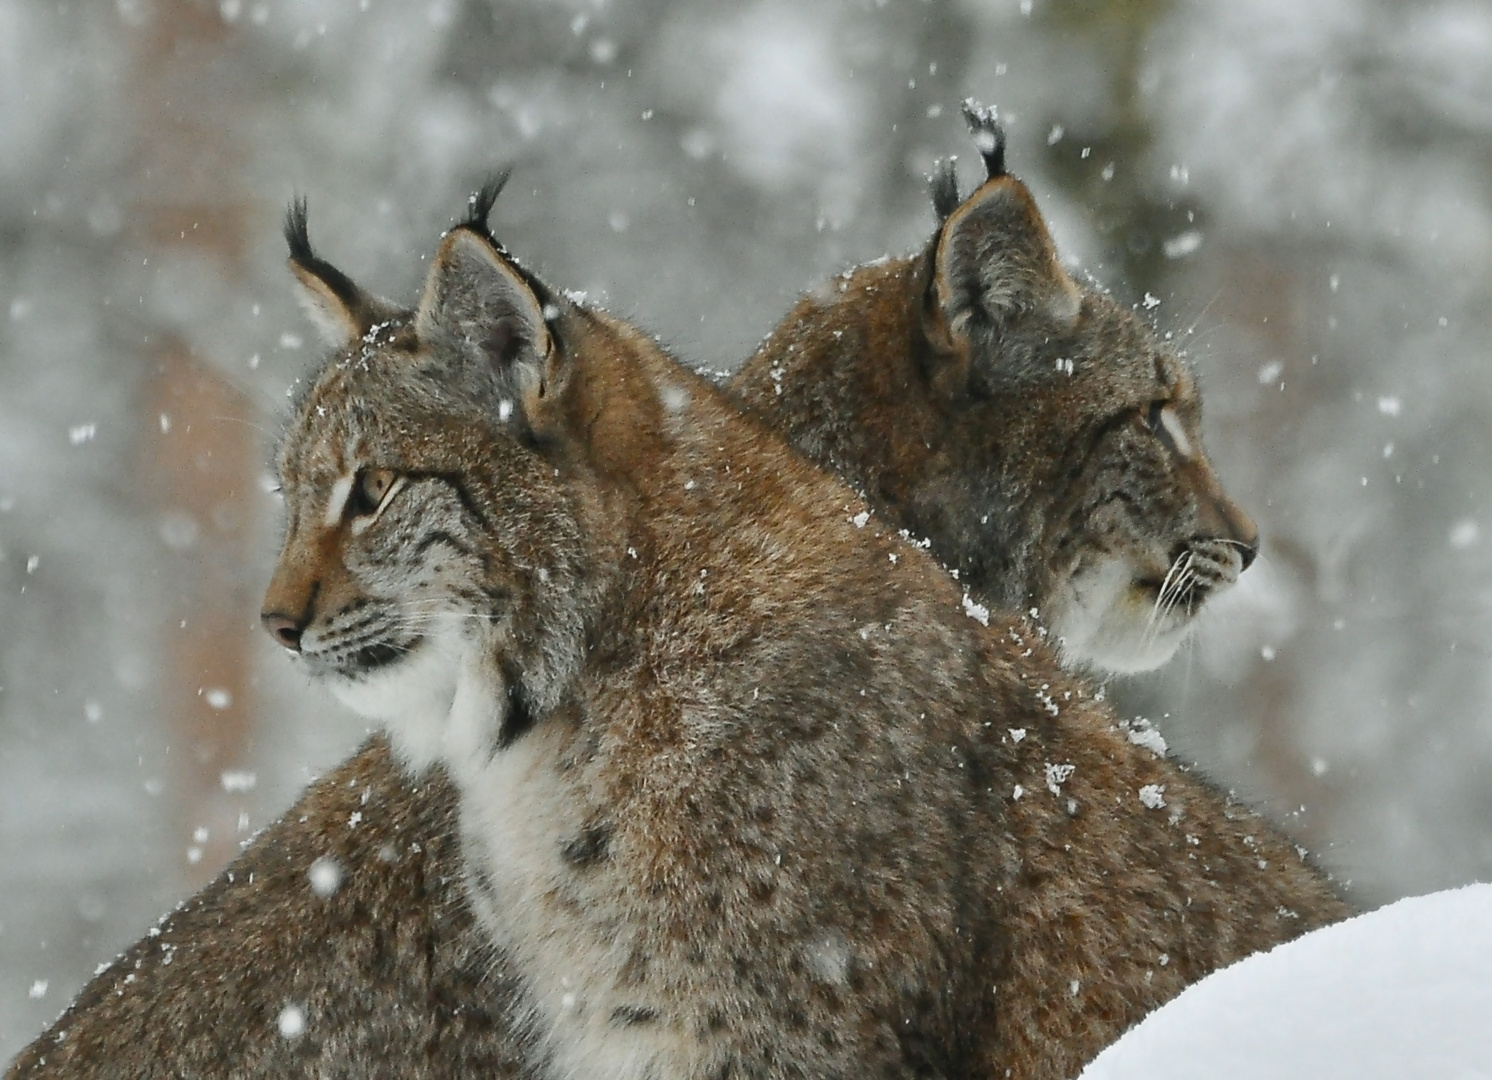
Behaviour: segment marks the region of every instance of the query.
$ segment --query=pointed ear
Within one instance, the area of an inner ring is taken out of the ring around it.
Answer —
[[[470,227],[458,226],[444,237],[431,268],[415,320],[416,335],[423,341],[442,343],[456,351],[466,363],[491,372],[503,401],[518,409],[531,422],[543,399],[555,389],[557,350],[545,316],[545,304],[527,278],[491,240]],[[512,414],[504,409],[502,419]]]
[[[298,282],[297,295],[308,316],[329,346],[341,350],[363,335],[372,323],[370,299],[346,275],[314,254],[308,237],[306,201],[297,197],[288,210],[285,225],[285,235],[290,251],[289,265]]]
[[[1048,335],[1066,333],[1077,319],[1082,301],[1081,290],[1060,265],[1052,239],[1027,188],[1013,177],[1001,173],[990,178],[946,219],[935,245],[929,318],[937,325],[929,327],[929,340],[944,336],[956,350],[981,367],[999,361],[1004,343],[1015,328],[1025,326]]]

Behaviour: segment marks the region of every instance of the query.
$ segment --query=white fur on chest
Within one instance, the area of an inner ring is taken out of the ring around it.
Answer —
[[[506,690],[480,643],[454,630],[429,635],[410,658],[356,682],[334,682],[336,695],[361,714],[384,723],[399,754],[416,771],[441,761],[459,788],[469,897],[482,927],[526,982],[543,1059],[553,1077],[615,1080],[663,1080],[700,1074],[702,1046],[683,1034],[676,1001],[666,999],[657,986],[629,984],[624,975],[637,937],[609,865],[580,870],[564,861],[563,847],[587,826],[585,796],[570,785],[556,766],[564,733],[543,722],[502,750],[493,742],[506,706]],[[653,1010],[657,1018],[639,1025],[616,1022],[617,1011]]]
[[[559,734],[541,725],[462,780],[462,814],[468,862],[485,871],[487,888],[470,890],[480,923],[525,976],[552,1076],[628,1080],[696,1076],[701,1072],[700,1045],[684,1034],[677,1002],[653,981],[628,981],[626,971],[640,928],[631,923],[610,865],[578,869],[567,864],[561,850],[587,826],[582,796],[568,786],[554,767]],[[657,1017],[636,1026],[616,1019],[618,1012],[652,1011]]]

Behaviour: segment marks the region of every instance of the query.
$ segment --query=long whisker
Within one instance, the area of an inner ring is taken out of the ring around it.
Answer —
[[[1143,644],[1150,645],[1159,631],[1161,615],[1168,615],[1182,598],[1190,595],[1190,587],[1195,578],[1192,568],[1193,554],[1188,550],[1174,562],[1163,581],[1141,639]]]
[[[1189,551],[1172,563],[1165,576],[1152,606],[1145,633],[1148,638],[1162,610],[1174,580],[1188,559]]]

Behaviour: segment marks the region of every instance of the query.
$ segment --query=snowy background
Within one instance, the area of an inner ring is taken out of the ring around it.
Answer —
[[[411,301],[437,236],[496,165],[517,166],[494,220],[500,236],[557,285],[587,290],[705,366],[734,367],[803,289],[851,263],[918,246],[933,228],[922,179],[937,155],[960,154],[966,190],[977,169],[955,106],[967,93],[999,106],[1011,133],[1010,165],[1031,183],[1068,257],[1126,299],[1161,298],[1151,316],[1192,354],[1205,380],[1207,443],[1231,491],[1261,524],[1265,554],[1166,671],[1113,687],[1121,709],[1154,718],[1179,753],[1262,806],[1317,852],[1364,905],[1492,876],[1492,307],[1492,3],[1385,0],[751,0],[0,0],[0,1062],[59,1012],[94,968],[215,871],[314,774],[346,755],[363,726],[299,680],[255,624],[279,529],[265,469],[287,389],[312,359],[314,343],[291,298],[278,222],[293,192],[310,196],[312,234],[322,252],[371,289]]]

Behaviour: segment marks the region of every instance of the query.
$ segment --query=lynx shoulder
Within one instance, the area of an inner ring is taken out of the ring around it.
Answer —
[[[441,244],[416,311],[389,311],[307,254],[296,269],[342,341],[298,408],[279,459],[288,517],[285,546],[265,599],[265,626],[343,700],[383,723],[411,769],[442,765],[456,785],[468,893],[480,926],[523,991],[537,1069],[555,1074],[675,1077],[725,1074],[1066,1076],[1145,1011],[1218,964],[1345,913],[1333,893],[1285,842],[1128,736],[1023,628],[976,605],[923,551],[862,517],[862,504],[627,325],[555,293],[510,258],[484,227],[494,188]]]
[[[841,475],[890,521],[931,542],[932,550],[982,601],[1012,611],[1037,607],[1070,661],[1119,672],[1149,669],[1168,660],[1206,600],[1231,586],[1257,552],[1257,533],[1249,517],[1226,496],[1201,445],[1199,393],[1189,367],[1136,316],[1064,271],[1030,192],[1003,167],[1004,136],[990,113],[965,105],[989,175],[961,204],[950,164],[934,178],[934,201],[943,222],[922,253],[859,267],[801,301],[732,380],[732,391],[811,459]]]

